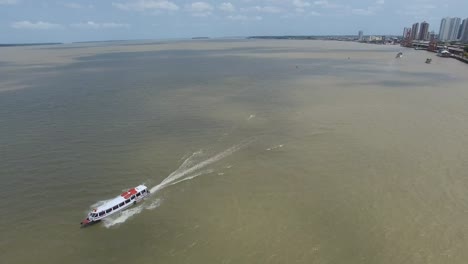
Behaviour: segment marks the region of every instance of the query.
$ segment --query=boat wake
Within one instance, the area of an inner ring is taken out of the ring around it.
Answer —
[[[150,189],[150,193],[152,196],[166,187],[185,181],[190,180],[202,175],[212,174],[216,171],[213,169],[204,169],[204,168],[225,158],[251,143],[251,141],[246,141],[231,147],[213,156],[202,161],[200,161],[205,156],[202,150],[195,152],[183,161],[179,168],[174,171],[159,184]],[[142,204],[127,210],[123,211],[118,214],[110,216],[102,220],[103,224],[107,228],[124,223],[126,221],[133,216],[141,213],[144,209],[151,210],[159,207],[162,201],[159,197],[155,199],[145,202]],[[103,201],[95,203],[100,205]]]

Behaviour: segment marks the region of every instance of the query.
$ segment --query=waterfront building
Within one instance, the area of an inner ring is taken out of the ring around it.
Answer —
[[[461,22],[461,19],[456,17],[453,17],[450,24],[450,35],[449,40],[454,41],[458,40],[458,33]]]
[[[439,32],[439,40],[442,41],[446,41],[448,40],[449,28],[449,23],[450,17],[445,17],[447,18],[443,18],[441,21]]]
[[[468,18],[467,18],[463,20],[461,32],[461,36],[460,38],[463,43],[468,43]]]
[[[457,35],[457,40],[461,40],[462,38],[462,33],[465,21],[466,20],[462,20],[462,22],[460,26],[459,25],[459,29]]]
[[[418,39],[418,35],[419,23],[415,23],[412,25],[411,34],[411,39],[415,40]]]
[[[405,27],[403,31],[403,37],[402,35],[403,39],[404,39],[408,37],[408,33],[411,32],[411,28],[409,28]]]
[[[420,40],[428,40],[429,36],[429,23],[428,23],[425,21],[420,24],[420,28],[418,36],[419,41]]]
[[[363,32],[361,29],[358,33],[358,40],[361,41],[363,40]]]
[[[456,17],[452,18],[450,17],[446,17],[441,20],[441,23],[439,33],[439,39],[442,41],[453,41],[458,40],[458,33],[460,25],[461,19]]]

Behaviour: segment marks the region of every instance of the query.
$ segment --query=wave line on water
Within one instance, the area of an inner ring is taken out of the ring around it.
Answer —
[[[159,184],[151,188],[149,192],[154,193],[170,185],[177,184],[175,183],[181,182],[176,180],[188,175],[190,177],[186,177],[192,179],[204,173],[200,173],[196,176],[192,175],[191,176],[189,174],[199,170],[228,156],[232,154],[251,142],[246,142],[235,146],[231,147],[224,151],[219,153],[214,156],[194,165],[190,167],[193,163],[193,159],[196,155],[201,154],[201,151],[196,152],[184,161],[181,166],[167,177]]]

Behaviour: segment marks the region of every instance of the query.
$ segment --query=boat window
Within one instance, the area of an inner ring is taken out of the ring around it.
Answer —
[[[106,210],[106,213],[108,213],[112,211],[112,207],[111,209]]]
[[[145,188],[143,191],[142,189],[142,193],[145,193],[146,192]]]
[[[99,216],[101,216],[105,214],[105,212],[103,211],[99,213]]]
[[[122,207],[124,204],[124,202],[123,202],[119,204],[119,207]]]
[[[114,210],[118,209],[118,205],[117,205],[112,208]]]
[[[141,194],[142,193],[137,193],[136,195],[138,198]]]
[[[135,195],[134,194],[131,198],[132,200],[135,199]]]
[[[130,201],[130,199],[127,199],[125,202],[127,205]]]

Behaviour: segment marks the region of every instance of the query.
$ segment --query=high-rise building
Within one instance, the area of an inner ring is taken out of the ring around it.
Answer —
[[[465,21],[464,19],[459,27],[459,29],[457,35],[457,40],[461,40],[462,36],[462,32],[464,25]]]
[[[418,39],[418,33],[419,23],[415,23],[412,25],[411,34],[411,39]]]
[[[442,41],[446,41],[448,40],[449,32],[449,22],[451,18],[449,17],[445,17],[447,18],[443,18],[441,21],[439,33],[439,40]]]
[[[453,41],[458,40],[458,33],[461,22],[461,19],[459,18],[455,17],[451,19],[450,23],[450,27],[449,32],[450,30],[449,40]]]
[[[406,38],[407,38],[408,33],[411,31],[411,28],[409,28],[405,27],[403,31],[403,36],[401,37]]]
[[[461,34],[461,41],[465,43],[468,43],[468,18],[467,18],[463,20]]]
[[[429,25],[430,24],[425,21],[420,24],[420,28],[418,36],[419,41],[420,40],[428,40]]]
[[[436,35],[434,31],[431,31],[429,34],[428,40],[430,41],[434,41],[436,39]]]
[[[359,41],[363,40],[363,32],[361,29],[358,33],[358,39]]]
[[[460,24],[461,19],[456,17],[452,18],[448,17],[442,19],[439,34],[439,39],[442,41],[453,41],[458,40],[458,35]]]

